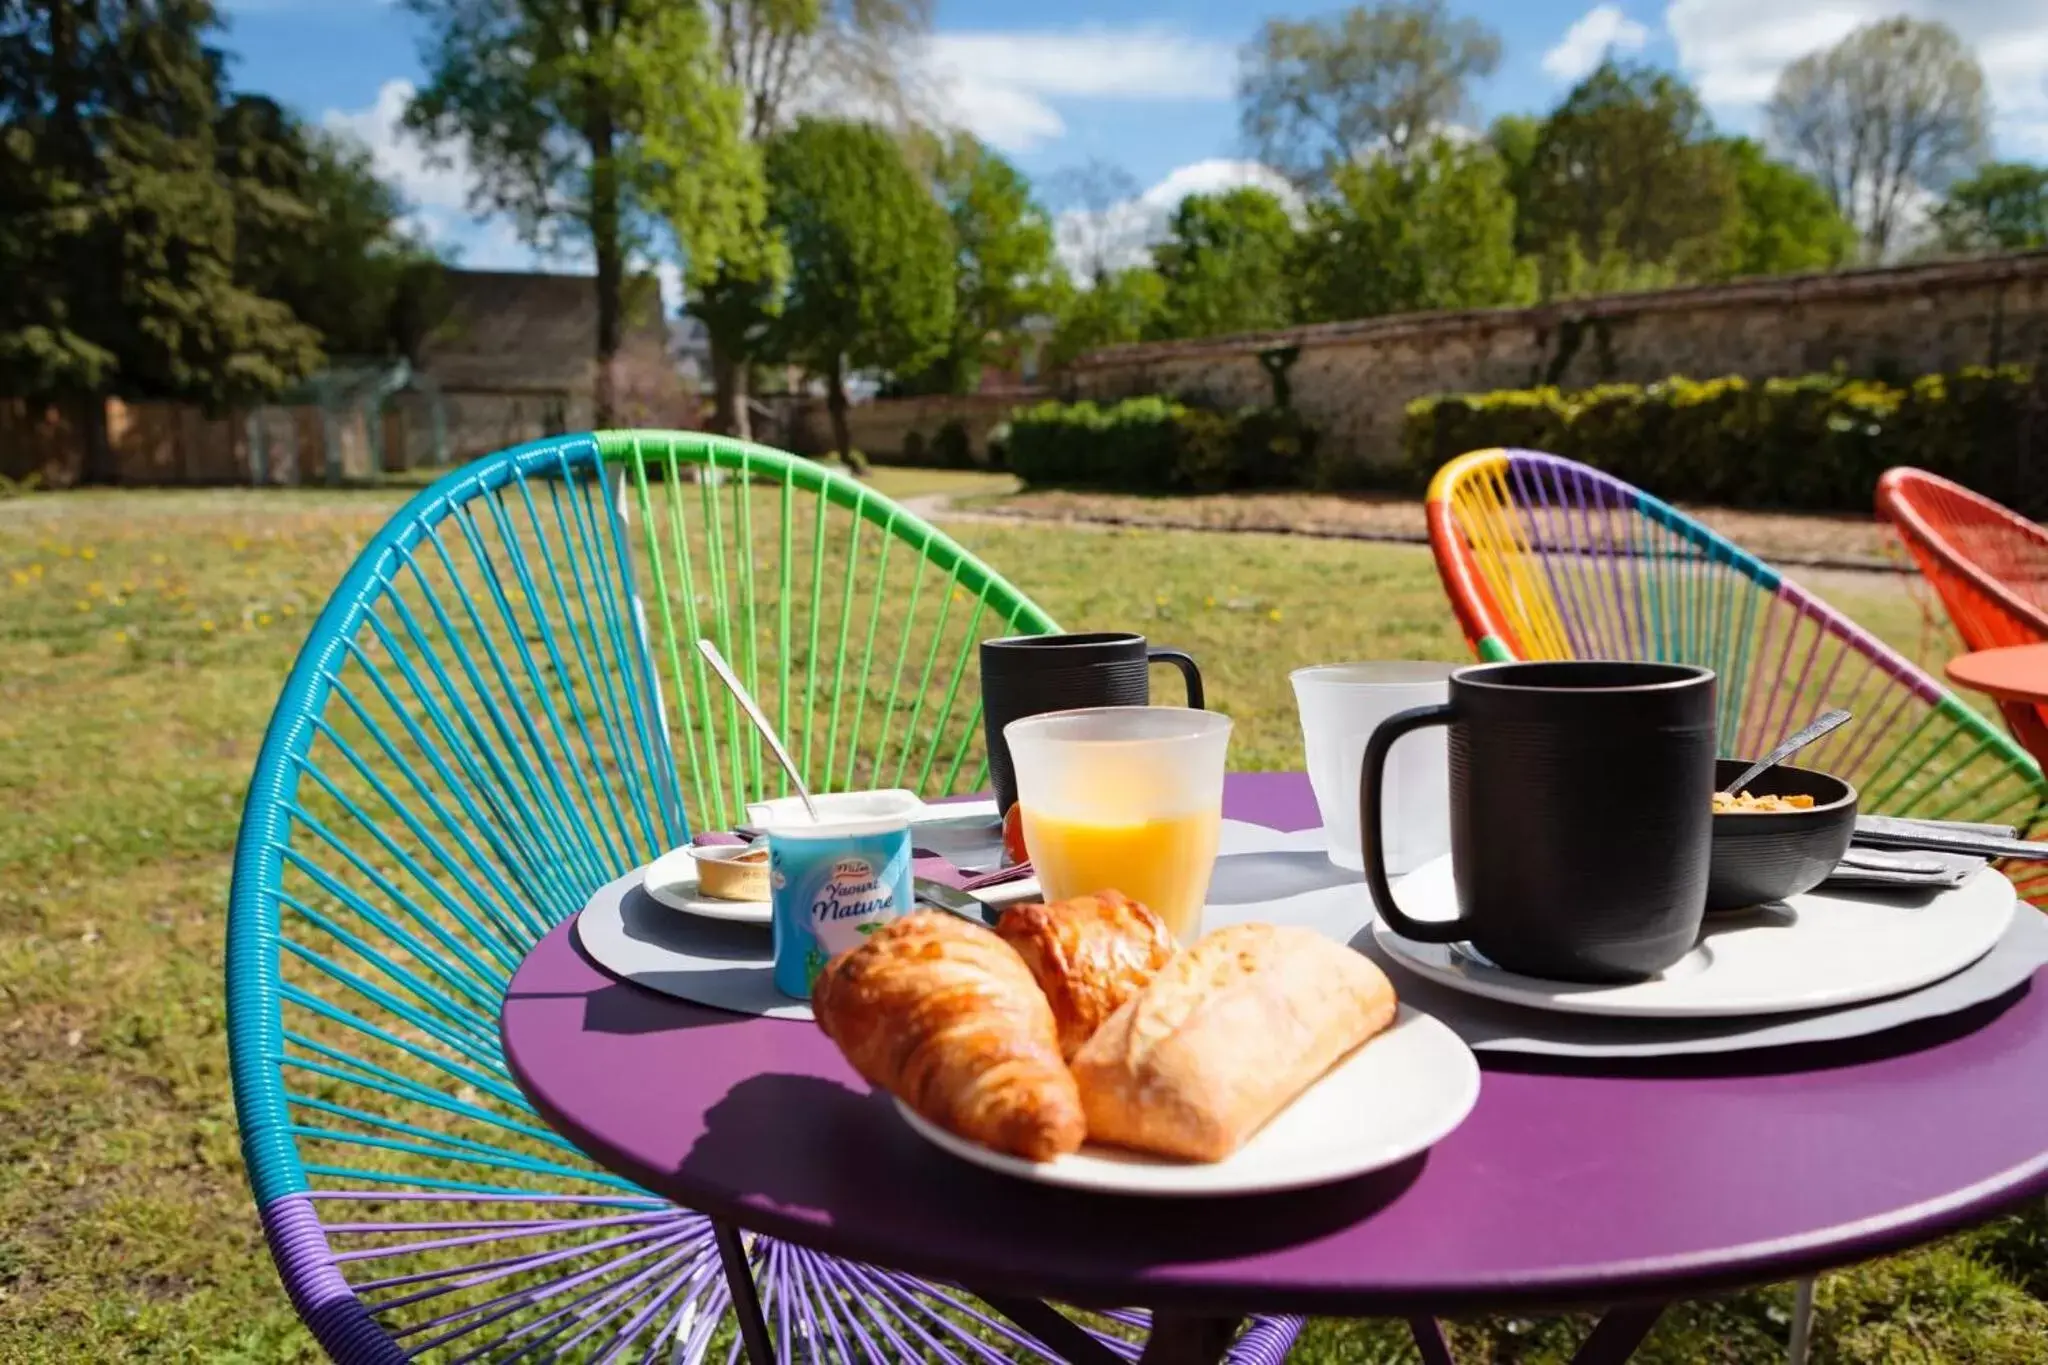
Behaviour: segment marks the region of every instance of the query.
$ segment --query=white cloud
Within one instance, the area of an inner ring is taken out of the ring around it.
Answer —
[[[420,209],[466,209],[474,177],[464,145],[444,143],[439,150],[446,155],[447,165],[434,164],[429,145],[402,128],[402,116],[416,89],[409,80],[395,79],[382,84],[372,105],[354,111],[328,110],[321,123],[330,130],[351,134],[370,149],[379,175],[399,188],[411,204]]]
[[[1147,263],[1150,246],[1162,236],[1173,213],[1188,195],[1214,193],[1245,186],[1263,188],[1276,195],[1292,214],[1301,212],[1301,196],[1279,172],[1259,162],[1216,158],[1183,165],[1139,195],[1100,211],[1070,210],[1056,216],[1055,233],[1061,260],[1077,278],[1084,278],[1098,252],[1110,270]]]
[[[564,261],[547,262],[520,238],[502,216],[478,217],[469,209],[476,178],[462,141],[428,144],[402,126],[403,111],[415,92],[412,83],[398,78],[384,83],[371,105],[355,110],[329,109],[320,120],[324,128],[353,136],[370,150],[377,173],[400,191],[407,205],[407,226],[440,248],[451,251],[457,263],[470,269],[527,270],[564,265]]]
[[[1625,52],[1639,51],[1645,46],[1650,33],[1644,25],[1628,17],[1614,4],[1602,4],[1590,10],[1573,23],[1560,42],[1545,52],[1541,60],[1542,70],[1560,82],[1575,82],[1593,70],[1610,50]]]
[[[1236,51],[1230,43],[1197,38],[1162,25],[1108,26],[1090,24],[1071,29],[948,32],[934,35],[927,44],[924,65],[944,118],[1004,151],[1023,152],[1064,135],[1068,126],[1053,102],[1061,98],[1124,101],[1229,100],[1234,92]]]
[[[2007,158],[2048,156],[2048,7],[2039,0],[1829,0],[1809,7],[1783,0],[1672,0],[1664,16],[1681,66],[1716,113],[1739,125],[1752,125],[1784,66],[1808,53],[1829,46],[1863,24],[1903,13],[1948,23],[1974,49],[1986,75],[1997,153]]]

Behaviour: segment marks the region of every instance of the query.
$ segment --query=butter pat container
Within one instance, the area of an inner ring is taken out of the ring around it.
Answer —
[[[768,824],[774,983],[779,992],[794,999],[808,999],[816,976],[833,956],[860,945],[870,933],[913,910],[911,805],[872,801],[877,794],[852,793],[817,797],[821,819],[815,823],[802,815]]]

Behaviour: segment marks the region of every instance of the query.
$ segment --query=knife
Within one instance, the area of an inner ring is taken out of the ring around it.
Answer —
[[[1933,851],[1966,854],[1982,857],[2027,860],[2048,860],[2048,844],[1984,833],[1978,828],[1927,821],[1860,815],[1856,819],[1853,839],[1856,844],[1884,849]]]
[[[932,879],[913,877],[913,889],[916,900],[950,912],[985,926],[990,925],[989,908],[973,895]]]

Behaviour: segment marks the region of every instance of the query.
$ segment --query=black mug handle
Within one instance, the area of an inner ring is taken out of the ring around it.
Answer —
[[[1366,882],[1380,918],[1402,936],[1416,942],[1439,944],[1458,942],[1470,937],[1465,916],[1446,921],[1417,921],[1407,916],[1395,903],[1384,863],[1382,829],[1384,768],[1393,743],[1411,731],[1433,725],[1449,724],[1456,717],[1453,704],[1420,707],[1400,712],[1379,723],[1367,741],[1360,776],[1360,830]]]
[[[1163,647],[1152,647],[1147,650],[1148,663],[1170,663],[1180,671],[1186,687],[1188,707],[1192,709],[1206,709],[1203,685],[1197,665],[1190,655],[1181,650]]]

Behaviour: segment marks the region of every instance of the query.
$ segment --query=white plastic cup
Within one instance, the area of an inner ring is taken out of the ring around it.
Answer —
[[[1197,937],[1219,842],[1226,753],[1233,722],[1221,713],[1184,708],[1121,706],[1048,713],[1009,722],[1004,731],[1015,769],[1023,835],[1042,891],[1048,902],[1112,889],[1148,905],[1184,945]]]
[[[1396,713],[1415,707],[1447,703],[1450,673],[1463,665],[1429,661],[1371,661],[1307,667],[1291,673],[1303,732],[1306,764],[1326,833],[1328,856],[1336,866],[1362,871],[1359,780],[1366,740],[1380,723]],[[1449,851],[1448,771],[1445,729],[1434,727],[1405,735],[1391,749],[1386,770],[1385,864],[1390,875],[1404,874]]]

